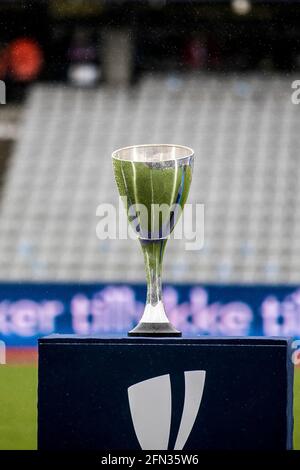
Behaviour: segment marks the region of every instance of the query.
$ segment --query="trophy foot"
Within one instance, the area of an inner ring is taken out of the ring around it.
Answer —
[[[144,322],[140,322],[136,327],[128,332],[128,336],[133,337],[143,337],[141,336],[148,337],[181,337],[182,333],[174,328],[171,323],[167,322],[160,323],[150,322],[152,323]]]

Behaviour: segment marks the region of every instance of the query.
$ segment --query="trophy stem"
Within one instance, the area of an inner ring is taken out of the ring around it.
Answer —
[[[161,280],[162,270],[162,265],[164,253],[167,241],[167,239],[155,240],[146,240],[140,239],[142,250],[144,255],[144,259],[147,282],[147,304],[151,304],[153,306],[157,305],[158,303],[162,301],[162,284]]]
[[[144,313],[140,322],[135,328],[128,333],[129,336],[181,336],[181,333],[172,326],[166,315],[162,300],[162,285],[161,280],[162,266],[162,262],[167,240],[167,239],[152,240],[140,239],[141,246],[143,251],[147,281],[147,302],[145,308]]]

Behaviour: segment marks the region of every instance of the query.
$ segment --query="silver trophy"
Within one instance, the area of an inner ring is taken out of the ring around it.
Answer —
[[[154,145],[137,145],[116,150],[112,155],[115,178],[120,195],[124,202],[128,219],[138,236],[144,256],[147,284],[147,301],[143,315],[138,325],[127,334],[130,336],[181,336],[181,332],[175,329],[167,318],[162,300],[161,276],[163,256],[167,240],[180,217],[187,199],[192,178],[194,153],[191,148],[178,145]]]

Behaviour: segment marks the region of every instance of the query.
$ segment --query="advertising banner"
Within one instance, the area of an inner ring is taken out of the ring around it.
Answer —
[[[8,346],[35,346],[39,337],[55,333],[73,333],[81,335],[94,335],[106,333],[119,333],[126,332],[138,322],[143,311],[146,294],[146,286],[141,284],[23,284],[2,283],[0,287],[0,339]],[[283,336],[300,337],[300,286],[287,286],[203,285],[169,285],[164,287],[163,294],[166,311],[171,322],[185,334],[224,336]]]

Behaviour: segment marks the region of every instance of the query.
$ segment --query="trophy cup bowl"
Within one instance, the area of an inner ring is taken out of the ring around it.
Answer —
[[[124,147],[113,152],[112,156],[114,173],[119,193],[124,203],[128,219],[138,237],[143,251],[147,281],[147,300],[143,315],[138,325],[127,334],[131,336],[181,336],[181,332],[175,329],[168,319],[166,315],[162,300],[161,277],[163,256],[167,240],[180,217],[187,199],[192,178],[194,153],[191,148],[179,145],[159,144]]]

